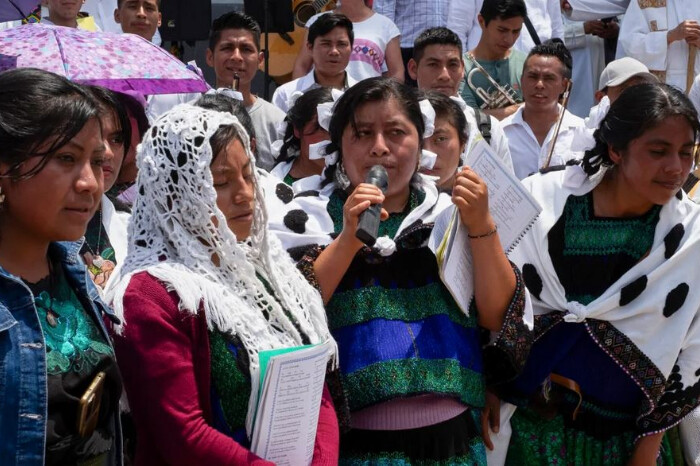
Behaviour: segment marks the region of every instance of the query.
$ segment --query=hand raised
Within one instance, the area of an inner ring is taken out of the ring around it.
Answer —
[[[489,212],[488,189],[486,185],[477,174],[468,167],[463,167],[461,171],[456,175],[452,193],[452,200],[459,210],[461,221],[468,228],[470,235],[478,235],[486,233],[494,228],[494,223]]]

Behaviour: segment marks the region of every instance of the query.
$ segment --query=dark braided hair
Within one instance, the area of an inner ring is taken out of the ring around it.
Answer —
[[[658,83],[644,83],[627,88],[611,106],[609,111],[594,134],[595,146],[591,149],[586,151],[582,163],[584,170],[589,176],[598,172],[601,167],[609,167],[614,165],[609,155],[609,147],[618,150],[626,149],[631,141],[638,138],[649,129],[657,125],[667,118],[677,116],[681,116],[687,119],[693,130],[695,141],[700,130],[700,123],[698,119],[698,114],[692,103],[684,93],[675,87]]]
[[[332,90],[330,87],[320,87],[308,91],[298,98],[288,112],[286,117],[287,127],[283,139],[283,145],[280,150],[280,153],[276,161],[277,164],[289,161],[297,157],[301,147],[301,140],[295,136],[294,132],[295,128],[299,133],[303,132],[304,127],[317,115],[317,108],[319,104],[333,101]]]

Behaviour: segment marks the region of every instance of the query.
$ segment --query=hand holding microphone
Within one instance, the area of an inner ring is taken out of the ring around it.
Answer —
[[[376,242],[379,226],[381,219],[382,204],[373,204],[360,214],[356,233],[356,237],[368,246],[372,246]],[[384,194],[388,187],[388,175],[386,169],[381,165],[373,165],[370,169],[366,177],[365,183],[374,185],[381,189]]]
[[[366,177],[366,182],[358,185],[350,195],[344,205],[344,225],[340,237],[348,248],[359,249],[363,243],[372,246],[376,240],[380,221],[388,217],[388,213],[381,206],[384,199],[383,191],[388,187],[388,176],[384,167],[380,165],[375,165],[369,171]]]

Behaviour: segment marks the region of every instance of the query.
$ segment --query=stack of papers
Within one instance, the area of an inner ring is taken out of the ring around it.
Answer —
[[[316,433],[327,365],[331,350],[329,342],[323,344],[264,351],[260,352],[261,385],[251,441],[251,449],[256,455],[280,465],[298,466],[311,464],[313,456]]]
[[[487,184],[489,197],[489,210],[498,230],[498,234],[504,250],[507,254],[516,246],[520,239],[530,228],[542,210],[540,205],[494,153],[488,144],[482,139],[475,144],[469,154],[466,163]],[[469,307],[473,294],[473,283],[472,260],[467,229],[460,220],[458,209],[454,206],[440,214],[435,222],[429,245],[437,257],[442,280],[463,312],[468,313]]]

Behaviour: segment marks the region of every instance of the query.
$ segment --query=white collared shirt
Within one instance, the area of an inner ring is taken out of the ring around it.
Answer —
[[[508,140],[515,174],[519,179],[523,179],[540,169],[545,163],[556,128],[556,123],[552,125],[544,142],[541,146],[529,125],[523,119],[523,111],[526,105],[523,105],[512,115],[501,121],[501,125]],[[571,146],[576,128],[584,127],[584,120],[566,111],[556,143],[550,166],[562,165],[570,160],[583,158],[583,152],[572,151]]]
[[[314,67],[311,71],[304,76],[296,79],[284,84],[276,89],[270,102],[279,108],[284,112],[287,113],[290,107],[289,102],[291,96],[296,92],[305,92],[310,89],[320,87],[320,85],[316,82],[314,72]],[[357,81],[346,71],[345,76],[345,80],[344,91],[358,82]]]

